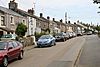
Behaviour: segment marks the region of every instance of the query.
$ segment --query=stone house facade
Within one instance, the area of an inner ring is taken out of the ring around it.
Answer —
[[[18,23],[22,22],[23,16],[22,16],[19,14],[7,8],[0,6],[0,35],[6,34],[15,33],[16,28],[18,24]]]

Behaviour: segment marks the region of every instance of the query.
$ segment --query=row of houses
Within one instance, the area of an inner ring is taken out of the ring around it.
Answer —
[[[41,12],[39,17],[35,15],[34,14],[34,9],[32,8],[33,9],[28,9],[28,11],[25,11],[18,8],[18,3],[15,2],[15,0],[11,1],[10,0],[9,7],[10,8],[7,8],[0,6],[0,35],[7,34],[15,34],[15,31],[19,23],[22,23],[26,25],[27,27],[26,37],[28,35],[34,35],[35,32],[39,33],[43,32],[47,32],[45,31],[49,30],[48,33],[52,33],[67,32],[73,32],[77,33],[80,32],[78,31],[83,32],[84,28],[87,28],[85,27],[78,22],[77,22],[73,24],[69,23],[71,22],[67,23],[64,23],[62,19],[58,21],[54,20],[56,19],[54,17],[51,21],[50,19],[51,19],[48,15],[47,18],[43,17],[43,12],[42,14]]]

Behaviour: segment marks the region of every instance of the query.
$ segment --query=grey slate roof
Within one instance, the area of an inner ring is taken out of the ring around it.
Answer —
[[[0,11],[4,11],[2,12],[6,13],[17,16],[22,17],[21,15],[7,8],[0,6]]]

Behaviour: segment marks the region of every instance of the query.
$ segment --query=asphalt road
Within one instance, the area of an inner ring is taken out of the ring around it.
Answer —
[[[82,46],[79,46],[85,42],[85,36],[81,36],[83,37],[78,37],[70,39],[65,42],[57,42],[57,45],[55,46],[43,48],[38,48],[34,47],[33,49],[26,51],[25,52],[24,58],[21,60],[14,60],[14,62],[12,62],[7,66],[9,67],[54,67],[51,65],[53,65],[54,61],[57,61],[57,64],[62,65],[60,66],[59,67],[66,67],[66,63],[63,62],[64,61],[69,61],[67,62],[75,60],[78,49],[79,48]],[[62,61],[62,62],[58,62],[58,61]],[[56,67],[57,67],[59,66],[53,66]]]
[[[100,67],[100,38],[99,38],[95,35],[91,35],[86,37],[86,41],[83,48],[82,52],[78,61],[76,67]]]

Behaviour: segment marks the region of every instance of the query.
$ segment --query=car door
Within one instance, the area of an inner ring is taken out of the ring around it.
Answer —
[[[7,56],[8,54],[8,60],[11,60],[15,58],[15,53],[16,55],[14,47],[12,42],[8,42],[8,51]]]
[[[15,53],[15,57],[18,57],[20,53],[21,52],[20,47],[17,42],[13,41],[12,43],[13,43]]]

